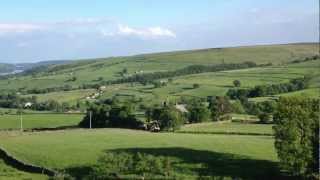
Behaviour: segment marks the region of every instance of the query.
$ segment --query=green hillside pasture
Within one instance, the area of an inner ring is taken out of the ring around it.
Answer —
[[[22,115],[23,123],[23,128],[25,129],[38,128],[53,128],[67,126],[73,126],[78,124],[82,119],[84,115],[82,114],[24,114]],[[0,129],[20,129],[20,115],[0,115]]]
[[[310,68],[306,68],[306,65],[310,64],[314,64],[314,62],[308,62],[306,63],[301,63],[300,66],[295,65],[283,66],[278,66],[248,69],[209,73],[190,75],[173,78],[173,83],[170,83],[166,86],[159,88],[153,88],[153,85],[143,86],[136,83],[132,85],[128,84],[116,85],[108,86],[108,89],[104,93],[102,97],[105,98],[109,98],[115,95],[126,97],[130,97],[134,96],[138,98],[143,98],[143,102],[147,104],[154,103],[158,103],[168,99],[173,101],[181,96],[187,96],[204,97],[214,95],[225,95],[229,88],[233,88],[233,81],[237,79],[241,80],[241,88],[249,88],[257,85],[272,84],[276,84],[288,82],[291,79],[297,78],[312,73],[316,74],[318,70],[316,66],[307,66]],[[200,84],[199,88],[193,90],[193,84]],[[316,64],[320,64],[319,60]]]
[[[149,61],[166,63],[167,62],[184,62],[182,63],[190,62],[188,63],[209,64],[220,64],[222,61],[226,63],[239,63],[247,61],[251,61],[260,64],[268,63],[279,64],[288,62],[297,59],[311,55],[317,55],[319,46],[315,43],[308,43],[304,44],[299,44],[277,45],[246,46],[241,47],[227,48],[219,48],[198,50],[163,53],[153,54],[143,56],[139,56],[144,58]]]
[[[32,133],[16,134],[12,132],[0,133],[1,142],[0,146],[22,161],[60,170],[66,170],[66,172],[79,176],[90,172],[90,167],[96,163],[98,158],[107,151],[121,152],[124,151],[130,152],[135,151],[155,155],[162,155],[174,158],[179,161],[172,165],[176,174],[188,179],[200,175],[204,176],[241,177],[247,179],[261,177],[268,177],[278,173],[277,166],[277,158],[273,144],[275,140],[270,136],[257,136],[215,135],[192,134],[172,133],[151,133],[143,131],[139,131],[120,129],[100,129],[98,130],[76,130]]]
[[[191,124],[183,126],[178,132],[189,133],[197,133],[218,134],[247,134],[266,135],[272,135],[273,133],[271,124],[263,124],[243,123],[239,123],[235,122],[229,123],[209,122],[207,123]]]
[[[258,64],[272,63],[276,65],[311,56],[318,53],[318,46],[314,43],[310,43],[308,44],[272,45],[264,46],[239,47],[229,48],[222,48],[175,52],[152,54],[127,57],[108,58],[100,59],[93,59],[92,62],[88,61],[75,62],[67,65],[57,66],[53,72],[45,72],[38,74],[34,77],[30,76],[26,76],[15,78],[11,78],[8,80],[0,80],[0,90],[16,89],[23,88],[31,89],[36,88],[43,88],[68,85],[75,86],[91,83],[97,83],[97,79],[102,76],[105,80],[109,80],[121,78],[119,73],[125,68],[129,71],[125,76],[133,75],[136,72],[142,72],[144,73],[160,71],[167,71],[179,69],[191,65],[197,64],[208,65],[226,63],[241,63],[247,61],[255,62]],[[76,81],[69,81],[67,80],[74,76],[78,77]]]
[[[97,90],[91,89],[86,89],[84,90],[65,91],[59,92],[55,92],[43,94],[32,94],[26,95],[26,97],[37,96],[39,102],[42,102],[50,100],[55,100],[61,103],[63,102],[67,102],[71,104],[71,105],[75,105],[76,104],[78,100],[84,100],[85,98],[93,93],[97,92]]]
[[[12,167],[6,165],[2,159],[0,159],[0,179],[3,180],[23,180],[47,180],[48,178],[47,176],[38,174],[34,174],[28,173],[21,171],[18,170]]]

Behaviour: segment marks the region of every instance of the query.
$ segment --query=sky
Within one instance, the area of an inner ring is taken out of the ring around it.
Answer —
[[[2,0],[0,7],[0,62],[5,63],[37,62],[47,60],[67,60],[130,55],[156,52],[234,46],[304,42],[319,42],[319,0],[313,0],[192,0],[119,0],[115,1],[97,0],[30,0],[26,1],[16,0]]]

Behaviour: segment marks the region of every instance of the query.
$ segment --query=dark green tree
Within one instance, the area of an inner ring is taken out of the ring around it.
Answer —
[[[194,123],[198,123],[208,121],[210,118],[210,112],[206,106],[203,103],[199,102],[195,102],[188,106],[189,115],[188,118],[189,118],[189,122]]]
[[[286,170],[293,175],[297,175],[306,177],[313,174],[319,175],[319,105],[320,101],[318,100],[307,99],[300,97],[293,97],[289,98],[280,98],[280,99],[277,111],[274,116],[274,120],[275,124],[274,128],[275,134],[275,145],[282,168]]]
[[[234,80],[233,83],[235,87],[240,87],[241,85],[241,84],[240,80]]]
[[[226,97],[218,96],[216,97],[211,99],[209,103],[209,108],[211,112],[211,114],[212,120],[217,121],[219,121],[222,116],[224,115],[232,112],[232,107],[230,102],[228,98]]]

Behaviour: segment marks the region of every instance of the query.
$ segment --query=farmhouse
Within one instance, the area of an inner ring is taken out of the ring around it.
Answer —
[[[188,110],[186,109],[186,105],[182,104],[176,104],[175,107],[176,109],[183,113],[188,113]]]
[[[30,102],[26,102],[28,103],[25,103],[24,107],[26,108],[30,108],[32,105],[32,103]]]

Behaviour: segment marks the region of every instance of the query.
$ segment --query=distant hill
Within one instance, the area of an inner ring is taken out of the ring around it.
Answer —
[[[15,70],[15,66],[11,64],[0,63],[0,74],[5,73],[9,73]]]
[[[4,63],[0,63],[0,75],[2,75],[13,74],[22,72],[28,70],[38,67],[43,66],[56,65],[69,63],[71,61],[63,60],[58,60],[54,61],[44,61],[33,63],[22,63],[12,64]]]

